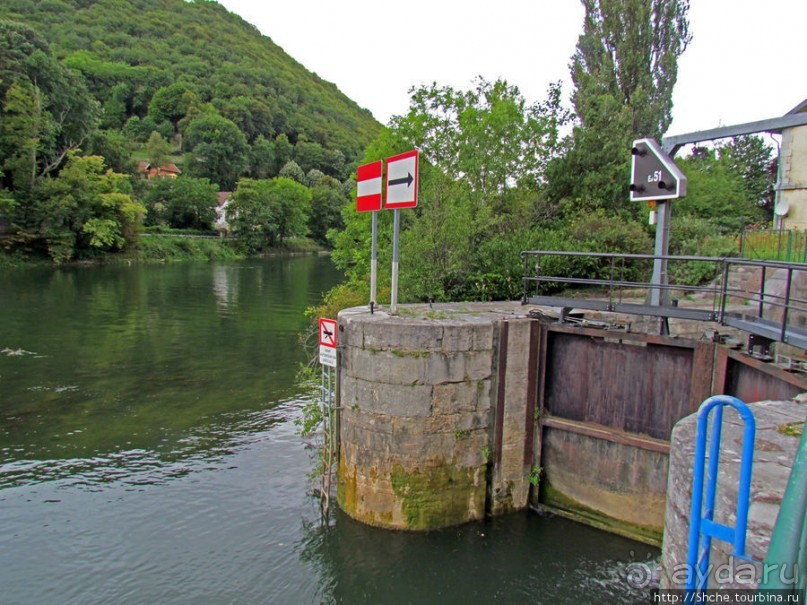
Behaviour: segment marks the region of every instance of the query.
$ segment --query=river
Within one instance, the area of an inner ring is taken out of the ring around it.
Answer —
[[[294,385],[295,372],[305,357],[296,336],[306,323],[303,312],[340,278],[326,257],[306,256],[222,264],[7,269],[0,276],[0,604],[10,604],[427,603],[630,603],[647,601],[648,593],[624,581],[659,552],[655,549],[556,517],[525,513],[425,534],[390,532],[366,527],[335,511],[323,521],[308,477],[311,452],[293,424],[306,397]]]

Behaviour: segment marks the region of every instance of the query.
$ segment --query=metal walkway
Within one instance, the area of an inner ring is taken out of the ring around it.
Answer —
[[[807,282],[807,266],[803,264],[730,258],[599,253],[552,251],[526,251],[521,253],[524,263],[524,288],[523,303],[575,309],[586,309],[667,318],[710,321],[742,330],[768,342],[782,342],[807,350]],[[667,259],[669,284],[660,286],[649,282],[653,263],[658,258]],[[685,275],[692,266],[711,281],[707,286],[691,286],[675,278],[679,275]],[[649,292],[661,289],[661,305],[648,304]],[[578,271],[595,277],[576,277],[572,274]]]

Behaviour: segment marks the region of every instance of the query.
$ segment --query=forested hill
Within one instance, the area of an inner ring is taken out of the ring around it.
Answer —
[[[242,132],[249,149],[239,143],[235,161],[244,165],[230,174],[204,174],[223,188],[232,186],[239,175],[274,176],[285,163],[293,158],[305,170],[316,169],[342,180],[381,126],[370,115],[331,84],[311,73],[250,24],[215,2],[200,0],[3,0],[0,4],[0,19],[30,26],[49,46],[54,58],[80,75],[100,105],[99,125],[102,130],[122,133],[127,140],[145,142],[153,131],[182,145],[181,152],[194,152],[194,143],[207,141],[205,131],[222,126],[211,115],[231,121]]]

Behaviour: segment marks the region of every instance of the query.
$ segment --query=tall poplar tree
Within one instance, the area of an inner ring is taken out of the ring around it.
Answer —
[[[579,38],[571,66],[572,78],[576,88],[572,98],[576,113],[584,128],[597,125],[596,98],[603,95],[611,96],[623,107],[630,109],[631,135],[639,137],[660,137],[667,129],[672,119],[672,92],[677,79],[677,61],[691,40],[688,23],[689,0],[581,0],[585,9],[584,30]]]
[[[649,137],[660,138],[671,122],[672,94],[677,78],[677,61],[691,40],[688,21],[689,0],[581,0],[585,10],[584,27],[570,65],[575,90],[572,99],[577,119],[568,154],[549,169],[550,185],[547,195],[554,200],[569,199],[581,201],[586,206],[616,208],[624,205],[627,195],[630,143],[634,138]]]

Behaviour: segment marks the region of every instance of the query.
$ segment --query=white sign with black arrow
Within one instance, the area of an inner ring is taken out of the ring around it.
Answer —
[[[417,206],[418,188],[418,150],[413,150],[388,158],[387,162],[386,199],[385,207],[390,209],[413,208]]]

